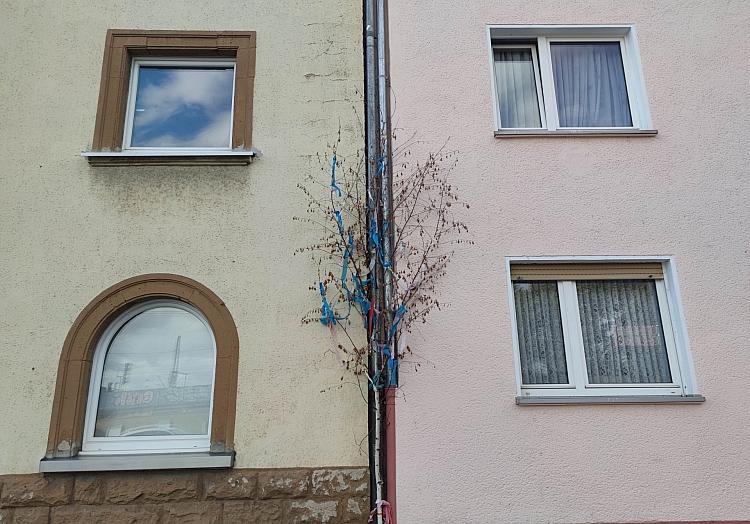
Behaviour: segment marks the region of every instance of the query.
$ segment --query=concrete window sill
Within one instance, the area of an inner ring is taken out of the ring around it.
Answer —
[[[548,130],[544,129],[534,130],[501,129],[494,132],[495,138],[517,138],[564,137],[653,137],[658,134],[658,130],[622,129],[568,129]]]
[[[142,454],[104,455],[81,455],[71,458],[45,458],[40,461],[39,472],[44,473],[71,472],[119,471],[175,469],[232,468],[234,461],[234,453],[206,453]]]
[[[692,404],[705,402],[705,398],[701,395],[687,395],[683,396],[671,395],[622,395],[619,396],[517,396],[515,400],[517,405],[523,406],[538,405],[561,405],[584,404]]]
[[[127,166],[150,165],[171,165],[188,166],[199,165],[203,166],[210,165],[249,165],[258,154],[256,150],[206,151],[171,151],[123,151],[119,152],[111,151],[85,151],[80,154],[93,166]]]

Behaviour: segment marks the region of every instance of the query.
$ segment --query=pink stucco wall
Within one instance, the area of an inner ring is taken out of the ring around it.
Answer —
[[[750,323],[750,139],[750,39],[750,5],[746,1],[554,0],[401,0],[390,2],[392,73],[396,125],[423,142],[411,148],[416,154],[437,147],[450,137],[449,148],[460,150],[460,163],[454,179],[472,206],[467,218],[477,245],[460,251],[440,291],[452,307],[436,315],[410,342],[424,363],[416,375],[404,366],[398,414],[398,504],[400,524],[439,522],[612,522],[750,518],[750,343],[747,336]],[[705,404],[519,407],[514,404],[516,385],[503,257],[520,255],[674,255],[699,392],[707,397]],[[485,24],[546,24],[635,24],[656,138],[566,138],[494,139],[493,108]]]

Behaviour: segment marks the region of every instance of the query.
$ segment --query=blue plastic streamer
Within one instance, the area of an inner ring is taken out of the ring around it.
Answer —
[[[393,338],[395,334],[399,324],[407,311],[407,309],[402,303],[395,313],[393,321],[388,334],[389,340]]]
[[[393,386],[397,386],[397,381],[398,361],[393,355],[389,346],[383,346],[383,353],[386,359],[386,363],[388,371],[388,375],[387,386],[391,387]]]
[[[379,158],[378,164],[378,168],[377,172],[378,176],[380,176],[384,173],[385,169],[385,163],[386,159],[384,155]]]
[[[331,159],[331,186],[332,190],[336,193],[337,197],[342,197],[342,190],[338,185],[336,179],[336,172],[337,158],[335,152]]]
[[[322,305],[320,321],[323,325],[330,327],[350,317],[353,303],[363,318],[365,326],[369,331],[370,314],[372,306],[365,289],[369,282],[369,278],[362,278],[356,271],[352,271],[350,276],[349,264],[355,255],[353,236],[349,234],[346,240],[340,243],[339,247],[343,252],[342,256],[341,287],[346,295],[349,309],[345,316],[337,316],[326,296],[326,289],[322,282],[318,282]],[[372,387],[379,388],[397,386],[398,360],[394,355],[390,346],[382,346],[383,355],[385,359],[385,369],[378,370],[372,378]],[[374,249],[377,258],[386,269],[391,266],[386,261],[380,233],[378,227],[377,220],[371,220],[368,234],[370,246]],[[340,198],[343,193],[336,179],[337,157],[335,153],[331,156],[331,180],[330,184],[331,192]],[[402,304],[395,312],[392,324],[389,329],[389,340],[392,340],[407,310]],[[339,232],[343,239],[345,232],[345,227],[342,212],[334,207],[333,211]],[[377,176],[382,176],[386,168],[386,157],[378,158]],[[385,222],[383,226],[383,235],[388,235],[389,223]],[[383,372],[387,369],[388,376],[387,384],[383,384]],[[377,310],[373,322],[377,323]],[[350,278],[352,287],[348,286]]]
[[[322,282],[319,282],[319,289],[322,301],[322,306],[320,322],[324,325],[329,327],[335,325],[337,321],[336,317],[327,300],[326,295],[325,289]]]
[[[343,218],[340,211],[338,210],[334,210],[335,219],[337,223],[339,230],[340,234],[343,235],[344,233],[344,225]]]
[[[375,249],[377,255],[382,264],[384,258],[384,254],[377,227],[376,221],[371,221],[369,231],[370,240]]]

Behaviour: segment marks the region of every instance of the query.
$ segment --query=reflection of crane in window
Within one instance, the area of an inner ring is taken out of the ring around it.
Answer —
[[[118,382],[108,382],[106,390],[111,392],[114,391],[119,391],[123,390],[128,381],[130,377],[130,373],[132,368],[132,363],[126,362],[123,367],[122,373],[117,376]]]
[[[188,374],[179,371],[179,366],[181,346],[181,336],[178,336],[174,352],[173,363],[172,370],[169,377],[169,387],[171,388],[178,387],[178,381],[182,376],[182,384],[179,386],[183,387],[186,385]]]

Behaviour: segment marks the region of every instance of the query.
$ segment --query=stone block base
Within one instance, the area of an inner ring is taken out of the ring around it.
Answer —
[[[213,523],[222,524],[245,523],[300,523],[304,522],[337,524],[366,523],[369,510],[369,474],[367,468],[241,469],[199,471],[120,472],[57,474],[0,475],[0,524],[78,524],[102,522],[107,524],[166,523]]]

